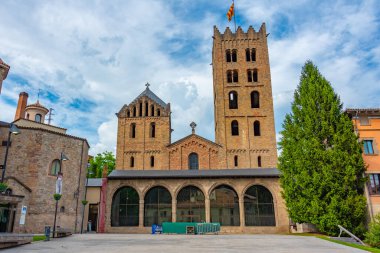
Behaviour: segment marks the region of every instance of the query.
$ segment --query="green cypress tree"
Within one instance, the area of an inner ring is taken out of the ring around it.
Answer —
[[[316,66],[308,60],[303,68],[299,84],[294,94],[291,113],[286,115],[283,125],[282,138],[278,145],[282,152],[279,158],[279,168],[282,173],[281,182],[284,197],[290,217],[293,221],[301,223],[305,222],[315,224],[320,231],[335,236],[340,229],[336,225],[341,225],[351,231],[360,235],[364,232],[364,223],[366,215],[366,201],[363,193],[366,180],[364,176],[365,166],[361,154],[361,145],[353,130],[353,125],[350,119],[342,110],[342,103],[330,84],[320,73]]]

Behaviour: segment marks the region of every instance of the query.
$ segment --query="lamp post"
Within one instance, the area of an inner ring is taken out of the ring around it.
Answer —
[[[5,157],[4,161],[2,174],[1,183],[3,183],[5,176],[6,167],[7,163],[8,153],[10,144],[11,136],[12,133],[16,135],[21,133],[17,126],[12,123],[11,122],[9,129],[8,137],[7,142]]]
[[[86,179],[86,183],[85,192],[84,201],[86,201],[87,192],[88,180],[90,176],[94,174],[92,171],[88,171]],[[81,230],[81,235],[83,232],[83,228],[84,218],[84,214],[86,205],[84,203],[83,205],[82,217]]]
[[[62,165],[63,161],[69,160],[65,155],[63,152],[61,152],[60,157],[60,164],[59,171],[57,176],[56,187],[56,194],[62,195],[62,175],[61,171],[62,169]],[[57,211],[58,207],[58,202],[60,198],[60,196],[56,198],[55,197],[56,202],[55,211],[54,221],[53,230],[53,238],[55,238],[56,224]]]

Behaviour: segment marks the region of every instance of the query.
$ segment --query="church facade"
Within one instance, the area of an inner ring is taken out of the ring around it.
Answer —
[[[214,28],[212,57],[215,125],[215,142],[204,138],[196,134],[196,123],[191,123],[191,134],[175,142],[171,142],[171,113],[170,104],[163,101],[151,91],[148,84],[145,90],[134,100],[121,108],[117,114],[118,122],[116,168],[102,183],[99,228],[99,232],[138,233],[148,232],[152,224],[160,224],[165,221],[174,222],[220,222],[222,232],[239,233],[243,232],[264,233],[289,232],[289,221],[279,182],[279,172],[276,168],[277,162],[277,155],[270,70],[266,31],[264,23],[257,33],[251,26],[246,33],[239,27],[234,34],[228,27],[223,34],[216,27]]]

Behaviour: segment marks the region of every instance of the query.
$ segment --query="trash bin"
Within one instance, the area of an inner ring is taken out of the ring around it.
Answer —
[[[92,222],[90,219],[88,222],[88,229],[87,230],[88,232],[92,232]]]
[[[45,233],[46,239],[44,240],[49,241],[50,240],[50,236],[51,228],[50,226],[45,226]]]
[[[152,234],[155,234],[156,232],[157,225],[155,224],[153,224],[152,227]]]

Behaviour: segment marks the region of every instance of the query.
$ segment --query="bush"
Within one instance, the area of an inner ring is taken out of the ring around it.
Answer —
[[[53,195],[54,199],[57,201],[61,199],[62,195],[61,194],[57,194],[57,193]]]
[[[0,194],[1,192],[5,192],[5,191],[8,187],[9,186],[5,183],[0,183]]]
[[[369,225],[369,229],[367,233],[365,233],[365,242],[372,246],[373,247],[380,248],[380,214],[377,214],[374,218],[374,219]]]

